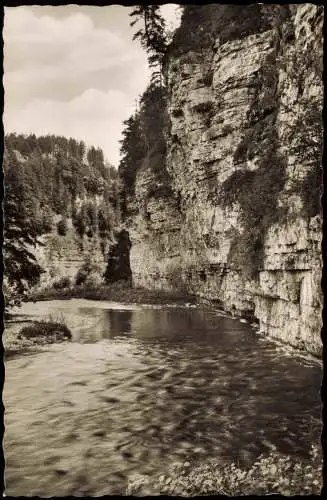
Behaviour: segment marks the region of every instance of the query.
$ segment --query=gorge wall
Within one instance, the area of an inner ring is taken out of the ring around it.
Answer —
[[[149,161],[137,172],[135,183],[135,194],[126,198],[131,215],[124,221],[131,240],[130,261],[134,285],[151,288],[168,289],[182,288],[204,299],[212,300],[228,311],[235,308],[239,314],[249,314],[258,319],[261,332],[296,346],[303,345],[310,351],[319,352],[321,348],[320,330],[321,326],[322,296],[320,287],[322,263],[321,254],[322,225],[320,204],[321,118],[323,97],[322,78],[322,35],[323,7],[310,4],[276,6],[250,6],[214,6],[216,18],[209,12],[199,27],[205,34],[216,20],[223,28],[220,35],[215,32],[209,45],[191,44],[182,51],[172,44],[165,66],[168,97],[167,153],[165,166],[166,179],[157,183],[155,193],[151,187],[156,177]],[[175,39],[193,30],[185,14]],[[248,9],[246,21],[243,9]]]

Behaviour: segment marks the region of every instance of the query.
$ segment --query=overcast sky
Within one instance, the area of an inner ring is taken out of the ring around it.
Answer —
[[[129,7],[115,5],[103,7],[69,5],[56,7],[46,6],[5,7],[4,36],[4,83],[5,93],[4,124],[5,132],[33,133],[37,135],[51,133],[74,137],[102,148],[108,161],[117,166],[119,161],[119,140],[121,136],[122,122],[133,113],[136,99],[145,88],[149,77],[146,55],[137,41],[132,41],[133,31],[129,26]],[[168,25],[178,25],[177,5],[170,4],[162,7]]]

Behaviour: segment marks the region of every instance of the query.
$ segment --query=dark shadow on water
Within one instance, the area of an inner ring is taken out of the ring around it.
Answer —
[[[108,323],[108,329],[106,332],[105,338],[113,338],[117,336],[128,335],[132,332],[133,311],[128,310],[122,311],[112,310],[108,310],[103,312],[104,313]]]

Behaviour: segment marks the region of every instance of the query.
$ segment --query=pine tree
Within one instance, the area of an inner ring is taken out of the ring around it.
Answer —
[[[162,85],[162,70],[163,60],[167,47],[167,41],[165,31],[165,21],[160,12],[160,5],[137,5],[135,9],[129,14],[133,19],[130,24],[132,28],[137,22],[142,22],[143,26],[133,35],[133,40],[138,39],[148,55],[149,64],[154,70],[152,76],[152,82]]]
[[[37,284],[41,275],[42,271],[41,267],[37,264],[36,259],[32,252],[36,243],[40,243],[38,239],[41,229],[33,211],[32,198],[27,186],[24,185],[21,177],[20,166],[13,151],[8,151],[4,159],[5,189],[4,206],[4,241],[3,248],[5,272],[5,277],[10,287],[11,291],[6,298],[7,306],[10,305],[11,300],[21,297],[30,286]]]
[[[145,155],[146,149],[144,135],[142,130],[140,116],[136,113],[130,117],[130,118],[123,122],[124,128],[122,133],[123,137],[121,141],[121,147],[120,149],[122,157],[119,167],[119,174],[121,178],[123,178],[126,189],[128,193],[134,193],[134,187],[135,177],[138,170]]]

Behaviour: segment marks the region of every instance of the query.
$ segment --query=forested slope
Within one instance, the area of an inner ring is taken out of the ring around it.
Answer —
[[[4,201],[5,229],[4,257],[6,270],[5,275],[13,295],[20,295],[32,285],[36,284],[40,277],[49,279],[49,269],[47,265],[52,261],[52,274],[58,279],[63,275],[72,279],[84,261],[86,248],[90,252],[96,248],[94,262],[101,260],[105,262],[108,244],[113,235],[113,231],[119,220],[119,204],[117,171],[109,164],[105,164],[102,150],[93,147],[87,148],[83,141],[53,135],[41,136],[8,134],[5,138],[5,146],[3,167],[4,171],[5,197]],[[75,263],[72,270],[62,266],[66,260],[71,258],[75,251]]]

